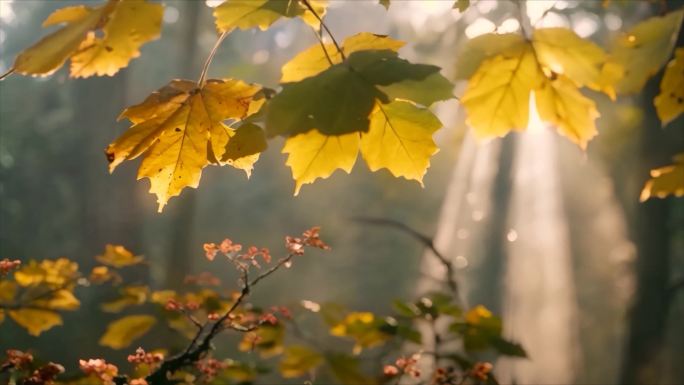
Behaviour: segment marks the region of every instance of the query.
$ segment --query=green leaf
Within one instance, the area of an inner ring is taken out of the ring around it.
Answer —
[[[470,5],[470,0],[458,0],[453,4],[452,8],[454,9],[458,9],[460,13],[461,12],[465,12]]]
[[[614,45],[612,53],[613,59],[625,68],[624,77],[616,84],[616,89],[619,94],[630,94],[639,92],[651,76],[657,73],[669,58],[676,42],[684,15],[684,10],[678,10],[661,17],[652,17],[638,24],[627,32],[620,35]]]
[[[429,106],[436,102],[454,98],[453,91],[454,85],[440,73],[434,73],[421,80],[406,80],[386,86],[380,86],[379,89],[387,95],[391,99],[403,99],[412,101],[425,106]]]
[[[351,54],[344,63],[337,64],[314,76],[306,78],[298,82],[283,84],[283,90],[271,100],[267,107],[266,128],[269,136],[282,135],[291,136],[314,129],[325,135],[340,135],[353,132],[367,132],[369,127],[369,116],[377,100],[387,102],[387,96],[375,86],[388,85],[409,79],[419,80],[439,71],[439,67],[413,64],[399,58],[395,51],[387,50],[377,51],[358,51]]]
[[[323,356],[317,352],[305,346],[299,345],[293,345],[287,347],[284,352],[282,360],[280,361],[279,368],[281,375],[285,378],[290,378],[301,377],[317,367],[323,362]]]
[[[359,360],[349,355],[338,353],[329,353],[324,356],[326,361],[335,376],[341,383],[349,385],[372,385],[374,382],[372,378],[368,377],[361,372]]]
[[[491,345],[498,353],[503,355],[516,357],[527,358],[527,354],[523,347],[518,343],[506,340],[506,339],[498,337],[499,338],[494,338],[490,341]]]
[[[226,0],[214,10],[214,15],[216,19],[216,25],[219,31],[223,32],[232,30],[236,28],[243,29],[248,29],[257,27],[262,30],[266,30],[275,22],[282,17],[292,18],[295,17],[300,17],[308,24],[317,29],[319,28],[319,21],[300,1],[268,0]],[[327,1],[315,0],[309,0],[319,17],[323,17],[326,9]]]
[[[129,346],[135,340],[146,334],[157,321],[154,317],[147,315],[131,315],[119,319],[110,323],[107,327],[105,334],[99,340],[100,345],[109,347],[115,349],[121,349]]]

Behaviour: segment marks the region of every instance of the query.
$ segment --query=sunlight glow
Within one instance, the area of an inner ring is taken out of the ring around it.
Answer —
[[[16,15],[13,9],[12,4],[15,0],[0,0],[0,20],[7,23],[11,23],[15,19]]]

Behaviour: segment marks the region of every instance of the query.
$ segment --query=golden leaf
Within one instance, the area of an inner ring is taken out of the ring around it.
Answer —
[[[219,163],[235,130],[222,122],[228,119],[239,120],[245,118],[253,109],[253,99],[262,88],[238,80],[228,79],[224,80],[210,80],[200,88],[194,82],[185,80],[175,80],[151,95],[140,104],[128,108],[120,115],[132,121],[133,126],[106,149],[112,172],[122,161],[133,159],[145,153],[138,174],[138,179],[146,178],[150,179],[151,185],[150,192],[157,195],[160,213],[171,197],[176,196],[186,187],[196,188],[199,183],[202,169],[210,163]],[[233,162],[233,166],[249,170],[253,162],[246,161],[242,163]]]
[[[386,167],[395,177],[402,177],[416,180],[423,186],[422,179],[430,164],[430,157],[436,153],[438,149],[431,136],[443,125],[428,109],[420,108],[409,102],[403,101],[396,101],[385,105],[378,103],[372,115],[369,132],[361,134],[361,153],[372,172]]]
[[[651,179],[647,181],[641,193],[640,201],[643,202],[654,196],[660,198],[664,198],[671,195],[679,197],[684,196],[684,152],[674,157],[674,164],[656,169],[651,170]]]
[[[144,256],[136,256],[122,245],[117,245],[107,244],[105,247],[105,251],[103,255],[95,256],[96,260],[103,264],[117,268],[119,268],[138,264],[144,261]]]
[[[560,133],[579,145],[582,149],[586,149],[588,141],[598,134],[594,120],[599,116],[595,103],[590,99],[581,94],[574,82],[560,74],[555,80],[546,80],[541,88],[535,92],[535,99],[539,115],[543,120],[557,125]]]
[[[510,130],[525,130],[528,124],[529,100],[531,91],[539,86],[543,80],[543,75],[536,60],[531,47],[523,46],[516,52],[512,52],[510,56],[498,55],[483,62],[468,83],[467,89],[460,101],[467,112],[467,121],[473,128],[477,137],[505,136]]]
[[[149,331],[152,326],[156,323],[156,319],[148,315],[132,315],[124,317],[112,322],[108,325],[105,334],[99,339],[99,344],[105,346],[115,349],[121,349],[129,346],[135,340],[141,337]]]
[[[30,335],[37,336],[55,326],[62,324],[62,317],[57,313],[52,311],[36,309],[21,309],[17,310],[11,310],[8,312],[10,317],[18,324],[27,330]]]
[[[654,102],[655,107],[663,126],[671,122],[684,112],[684,48],[679,48],[675,50],[675,56],[668,64],[660,84],[660,93],[655,97]]]
[[[299,17],[314,28],[317,29],[321,26],[318,18],[313,15],[309,9],[299,1],[287,0],[227,0],[214,9],[214,16],[216,20],[216,25],[219,31],[223,32],[230,31],[236,28],[243,29],[248,29],[257,27],[262,30],[266,30],[275,22],[282,17],[292,18]],[[327,5],[327,0],[309,0],[309,2],[316,13],[320,17],[324,17]]]
[[[78,264],[65,258],[61,258],[54,260],[45,259],[39,262],[33,260],[23,266],[17,271],[14,274],[15,281],[21,286],[26,287],[33,286],[45,285],[49,287],[60,287],[66,285],[71,281],[75,279],[78,274]]]
[[[329,177],[335,170],[340,169],[350,173],[355,163],[359,151],[360,139],[358,133],[352,133],[336,136],[327,136],[315,130],[311,130],[287,139],[281,152],[289,154],[286,163],[292,170],[293,178],[296,182],[295,195],[298,194],[302,185],[313,183],[316,179]]]
[[[162,6],[142,0],[111,0],[98,7],[74,6],[57,10],[44,21],[43,26],[65,23],[66,26],[47,36],[18,55],[12,68],[17,73],[35,76],[47,76],[56,71],[71,57],[71,77],[87,77],[93,75],[113,75],[128,64],[131,59],[139,56],[139,47],[146,42],[158,37],[161,26]],[[94,32],[101,29],[104,34],[104,38],[97,38]]]
[[[668,59],[677,39],[684,15],[684,10],[678,10],[661,17],[659,16],[650,18],[638,24],[627,32],[621,34],[615,43],[612,52],[613,60],[622,65],[625,69],[624,77],[617,83],[616,88],[619,94],[629,94],[639,92],[651,76],[658,72]]]
[[[46,298],[33,301],[30,305],[55,310],[73,310],[78,309],[80,305],[80,301],[75,297],[72,291],[64,289],[56,291]]]
[[[532,43],[538,59],[541,64],[557,74],[562,74],[580,86],[594,84],[599,82],[603,65],[607,59],[607,55],[602,48],[590,41],[579,36],[572,30],[565,28],[544,28],[534,30]]]

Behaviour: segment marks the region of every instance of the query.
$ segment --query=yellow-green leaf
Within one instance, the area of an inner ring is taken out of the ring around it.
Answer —
[[[105,246],[105,250],[104,254],[96,256],[96,260],[106,265],[111,266],[116,268],[120,268],[133,265],[138,264],[144,261],[144,257],[135,255],[131,252],[121,245],[106,244]]]
[[[458,0],[453,4],[452,8],[454,9],[458,9],[460,13],[461,12],[465,12],[470,5],[470,0]]]
[[[158,37],[161,26],[162,8],[160,4],[150,3],[144,0],[125,0],[119,1],[111,0],[102,5],[94,8],[83,6],[73,6],[57,10],[44,21],[43,26],[65,23],[64,27],[47,36],[18,55],[12,69],[19,74],[38,76],[47,76],[59,69],[68,59],[72,58],[71,77],[87,77],[93,75],[112,75],[127,65],[131,59],[139,56],[139,47],[146,42]],[[102,30],[103,38],[98,38],[95,32]]]
[[[509,56],[499,55],[484,61],[469,81],[466,91],[461,99],[461,103],[467,112],[467,123],[474,128],[475,135],[482,138],[506,135],[511,130],[525,130],[528,123],[530,93],[542,83],[543,76],[530,46],[522,46],[516,52],[512,52]]]
[[[115,349],[121,349],[129,346],[135,340],[141,337],[149,331],[156,321],[154,317],[147,315],[130,315],[112,322],[108,325],[105,334],[99,339],[99,344],[105,346]]]
[[[120,296],[114,300],[101,304],[102,310],[106,312],[117,313],[130,306],[139,305],[145,303],[149,295],[149,288],[146,286],[135,285],[137,286],[128,286],[120,289]]]
[[[660,93],[655,97],[654,102],[658,116],[664,126],[671,122],[684,112],[684,48],[677,48],[675,51],[675,56],[668,64],[660,84]]]
[[[396,101],[388,104],[377,104],[371,116],[370,128],[368,132],[361,134],[361,153],[372,172],[386,167],[395,177],[417,180],[422,186],[422,179],[430,164],[430,157],[436,153],[438,149],[431,136],[441,127],[441,122],[427,109],[418,107],[409,102],[401,101]]]
[[[671,195],[679,197],[684,196],[684,153],[680,153],[674,159],[674,164],[656,169],[651,170],[651,179],[647,181],[641,193],[640,200],[645,201],[652,197],[664,198]]]
[[[258,160],[260,153],[266,150],[267,144],[265,134],[259,126],[251,123],[246,123],[236,129],[227,144],[221,162],[243,170],[249,175],[254,163]]]
[[[7,280],[0,280],[0,303],[9,304],[13,301],[16,295],[18,288],[17,284],[13,281]]]
[[[293,177],[296,183],[295,195],[298,194],[302,185],[312,183],[319,178],[328,178],[335,170],[341,169],[350,174],[358,154],[360,141],[358,132],[337,136],[327,136],[314,129],[307,132],[287,139],[281,152],[289,154],[285,164],[291,168]]]
[[[638,24],[626,33],[621,34],[615,43],[612,52],[613,59],[625,68],[624,78],[616,84],[616,89],[619,94],[629,94],[639,92],[650,77],[659,71],[669,58],[677,39],[684,15],[684,10],[678,10],[661,17],[659,16],[650,18]]]
[[[308,24],[317,29],[320,27],[318,18],[303,4],[299,1],[295,0],[227,0],[214,9],[214,14],[216,21],[216,25],[220,32],[230,31],[236,28],[243,29],[248,29],[257,27],[262,30],[266,30],[275,22],[282,17],[292,18],[295,17],[300,17]],[[325,13],[327,5],[327,0],[309,0],[309,2],[318,16],[322,18]]]
[[[305,346],[299,345],[291,345],[284,350],[283,357],[279,364],[279,368],[281,375],[285,378],[294,378],[303,376],[322,364],[323,360],[323,356],[319,353]]]
[[[331,66],[325,53],[326,52],[334,65],[342,62],[342,58],[333,43],[329,43],[325,45],[325,52],[320,44],[316,44],[301,52],[282,67],[282,76],[280,81],[283,83],[294,82],[316,75]],[[362,32],[351,36],[345,39],[342,46],[342,50],[347,57],[354,52],[364,50],[391,50],[396,52],[400,48],[405,45],[405,42],[393,39],[387,36],[374,34],[366,32]]]
[[[539,116],[544,120],[557,126],[560,133],[579,145],[582,149],[586,149],[587,143],[598,133],[596,128],[595,121],[599,114],[593,101],[581,94],[574,82],[564,76],[560,75],[554,80],[547,80],[539,90],[535,91],[535,98]]]
[[[30,335],[37,336],[55,326],[62,324],[62,319],[60,315],[53,311],[34,309],[21,309],[17,310],[11,310],[8,312],[10,317],[18,324],[27,330]]]
[[[569,28],[544,28],[534,30],[532,42],[539,62],[557,74],[562,74],[580,86],[595,84],[599,82],[602,69],[607,57],[603,49],[589,40],[582,38]]]
[[[76,298],[72,291],[64,289],[53,292],[49,297],[33,301],[31,305],[54,310],[73,310],[78,309],[80,305],[80,301]]]
[[[150,192],[157,195],[160,212],[171,197],[178,195],[186,187],[196,188],[199,183],[202,169],[209,164],[223,157],[234,130],[223,122],[228,119],[238,121],[246,117],[252,110],[253,99],[262,88],[233,79],[210,80],[200,88],[194,82],[185,80],[175,80],[151,95],[140,104],[130,107],[123,112],[121,116],[129,119],[133,124],[131,128],[108,147],[106,151],[112,172],[122,161],[133,159],[144,153],[145,155],[138,172],[138,179],[149,178],[151,183]],[[246,164],[232,163],[236,167],[251,168],[252,161]]]

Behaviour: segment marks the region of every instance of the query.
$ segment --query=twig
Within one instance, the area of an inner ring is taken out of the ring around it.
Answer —
[[[8,71],[1,75],[0,76],[0,81],[4,80],[4,79],[15,72],[14,68],[10,68]]]
[[[432,238],[423,234],[403,223],[395,220],[383,218],[355,217],[352,220],[373,225],[393,227],[407,233],[425,245],[446,269],[446,284],[459,301],[459,293],[457,281],[455,280],[454,273],[455,269],[453,265],[436,247]]]
[[[167,373],[173,373],[186,366],[193,364],[202,358],[208,351],[212,349],[212,341],[218,334],[227,329],[236,330],[242,332],[252,331],[252,327],[256,328],[259,325],[254,325],[244,328],[237,328],[236,325],[226,325],[225,322],[242,303],[246,297],[250,294],[251,288],[257,284],[263,279],[269,276],[292,259],[295,254],[288,254],[288,256],[280,259],[277,264],[250,281],[247,268],[241,268],[241,279],[243,286],[239,296],[231,306],[219,319],[214,322],[209,330],[205,333],[206,325],[203,325],[197,332],[193,339],[183,352],[176,355],[166,360],[153,372],[146,377],[147,383],[151,385],[159,385],[172,383],[167,379]]]
[[[346,60],[346,57],[340,46],[331,32],[327,26],[322,19],[311,5],[308,0],[300,0],[303,5],[309,10],[320,23],[323,29],[327,32],[336,48],[343,60]]]
[[[209,67],[220,45],[225,38],[228,35],[228,31],[221,34],[218,38],[213,47],[203,66],[203,68],[199,79],[197,83],[200,88],[204,85]]]

